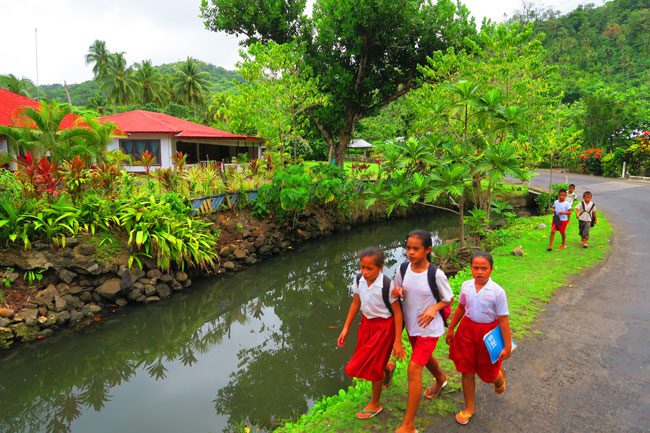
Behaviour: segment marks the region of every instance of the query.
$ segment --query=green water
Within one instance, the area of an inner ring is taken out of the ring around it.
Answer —
[[[385,273],[392,276],[397,263],[403,260],[402,240],[409,230],[418,227],[431,230],[438,241],[458,236],[454,218],[438,215],[369,225],[300,246],[293,253],[273,258],[237,273],[195,283],[190,290],[158,304],[125,308],[82,330],[61,332],[51,339],[0,354],[0,433],[66,432],[91,433],[136,432],[140,433],[215,432],[232,431],[242,421],[268,429],[283,420],[304,414],[322,395],[330,395],[351,383],[342,370],[353,349],[356,335],[350,334],[346,348],[338,349],[335,343],[349,306],[349,286],[357,267],[356,253],[363,247],[378,244],[385,248],[388,259]]]

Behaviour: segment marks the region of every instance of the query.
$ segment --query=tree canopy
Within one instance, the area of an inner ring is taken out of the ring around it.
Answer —
[[[288,7],[273,6],[272,17],[261,13],[240,13],[225,17],[226,12],[241,6],[239,0],[205,0],[202,5],[202,15],[207,28],[245,36],[244,44],[248,45],[258,41],[283,43],[292,40],[304,50],[297,67],[301,69],[310,69],[318,80],[318,87],[330,103],[308,110],[307,114],[328,143],[337,163],[341,164],[355,127],[359,120],[378,111],[382,107],[420,84],[422,76],[418,69],[434,51],[463,46],[465,37],[477,34],[474,23],[465,7],[448,0],[440,0],[435,3],[421,0],[377,0],[352,2],[341,0],[319,0],[314,3],[312,17],[296,12],[305,2],[287,2]],[[287,23],[285,28],[269,28],[268,22],[275,19]]]

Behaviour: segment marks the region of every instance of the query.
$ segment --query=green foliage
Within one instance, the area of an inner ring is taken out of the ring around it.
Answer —
[[[419,0],[368,2],[354,2],[338,0],[320,0],[315,3],[310,18],[303,13],[305,1],[289,2],[286,8],[282,5],[260,4],[255,6],[270,10],[268,14],[255,12],[251,8],[240,5],[240,0],[207,0],[202,3],[202,15],[207,28],[246,36],[245,44],[274,42],[280,44],[294,42],[305,49],[294,67],[299,71],[314,75],[319,91],[328,99],[328,104],[308,109],[309,117],[327,142],[335,157],[337,164],[342,165],[346,149],[358,120],[376,111],[385,104],[403,94],[406,89],[416,86],[420,73],[417,66],[424,63],[431,53],[449,46],[462,46],[466,36],[474,36],[476,30],[466,8],[448,0],[439,0],[435,4]],[[408,49],[404,49],[403,41],[410,41]],[[276,20],[283,24],[272,25]]]
[[[487,211],[480,209],[470,209],[467,216],[465,216],[464,221],[470,235],[481,238],[485,236],[487,229],[488,224],[488,220]]]
[[[548,214],[550,211],[553,203],[557,198],[559,194],[559,190],[562,189],[568,190],[568,184],[551,184],[551,193],[545,192],[541,192],[535,199],[538,209],[541,214]]]
[[[128,233],[128,245],[135,248],[135,254],[131,256],[129,265],[139,262],[140,257],[152,257],[156,260],[156,264],[160,269],[170,270],[172,263],[182,269],[186,266],[201,268],[209,272],[218,259],[215,251],[217,237],[210,227],[210,224],[193,218],[190,214],[190,208],[175,195],[170,195],[159,199],[152,195],[147,197],[126,198],[117,205],[116,213],[121,225]]]
[[[601,165],[603,172],[603,176],[610,177],[621,177],[623,161],[625,161],[625,151],[620,148],[616,148],[613,152],[609,153],[602,157],[601,161]]]

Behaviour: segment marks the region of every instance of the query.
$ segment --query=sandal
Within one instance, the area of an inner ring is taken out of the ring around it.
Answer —
[[[447,386],[448,382],[446,379],[445,382],[436,390],[434,390],[434,386],[435,386],[437,382],[435,382],[424,390],[424,395],[427,399],[432,400],[440,395],[443,389]]]
[[[455,419],[458,424],[463,425],[467,425],[472,417],[474,415],[472,414],[468,414],[465,410],[461,410],[455,415]]]
[[[358,419],[365,420],[372,418],[382,412],[383,408],[383,407],[376,410],[364,409],[363,409],[356,414],[356,418]]]
[[[501,370],[502,376],[502,383],[499,387],[497,384],[495,379],[494,385],[494,389],[496,394],[503,394],[506,390],[506,375],[504,370]]]

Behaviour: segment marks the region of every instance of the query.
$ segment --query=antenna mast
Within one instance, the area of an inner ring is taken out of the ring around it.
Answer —
[[[37,32],[37,28],[35,28],[35,50],[36,70],[36,91],[37,95],[36,100],[40,100],[39,80],[38,65],[38,43]]]

